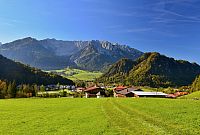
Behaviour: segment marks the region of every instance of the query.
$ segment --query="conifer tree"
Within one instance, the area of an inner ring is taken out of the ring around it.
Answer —
[[[13,83],[9,82],[7,90],[8,96],[10,98],[14,97],[13,96],[12,91],[12,84]]]

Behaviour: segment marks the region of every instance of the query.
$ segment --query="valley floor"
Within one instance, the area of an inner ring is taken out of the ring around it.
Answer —
[[[64,69],[56,70],[46,71],[48,72],[52,72],[54,73],[62,76],[72,80],[75,81],[79,80],[86,81],[91,81],[95,80],[95,79],[100,77],[103,73],[99,72],[94,72],[83,70],[70,68],[66,68]]]
[[[90,135],[111,134],[109,135],[118,134],[137,135],[142,134],[146,134],[150,135],[154,134],[163,135],[161,134],[194,135],[200,135],[200,100],[176,99],[160,99],[142,98],[138,99],[128,98],[118,98],[86,99],[77,98],[73,99],[66,98],[44,99],[36,98],[28,99],[16,99],[0,100],[0,134],[20,134],[18,135],[27,134],[57,134],[62,135],[71,134]]]

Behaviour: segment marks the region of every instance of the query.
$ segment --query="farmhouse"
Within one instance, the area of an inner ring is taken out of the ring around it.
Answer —
[[[101,98],[99,97],[104,97],[105,95],[105,89],[102,88],[98,86],[92,86],[94,87],[90,87],[84,90],[85,94],[86,99],[87,98],[94,97]]]
[[[133,91],[144,91],[136,87],[134,87],[128,88],[123,86],[119,86],[117,87],[113,90],[114,96],[115,97],[134,97],[134,93],[131,92]]]
[[[115,91],[114,93],[114,97],[134,97],[134,94],[130,91],[127,89],[126,89],[119,91]]]

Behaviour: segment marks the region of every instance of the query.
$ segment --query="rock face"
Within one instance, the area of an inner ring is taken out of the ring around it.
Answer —
[[[49,69],[57,69],[64,68],[68,66],[79,68],[87,70],[102,70],[106,68],[120,59],[123,58],[135,59],[142,55],[143,53],[137,50],[125,45],[113,44],[107,41],[91,40],[93,41],[65,41],[53,39],[36,40],[36,39],[29,37],[23,39],[17,40],[10,43],[7,43],[0,46],[0,54],[13,60],[21,62],[39,68],[48,70]]]
[[[135,61],[130,60],[126,59],[123,59],[112,65],[110,69],[104,74],[102,76],[99,80],[108,83],[126,83],[132,85],[144,86],[159,87],[180,86],[186,85],[190,85],[195,78],[196,76],[200,74],[200,67],[198,64],[192,63],[187,62],[189,61],[177,60],[161,55],[158,53],[154,52],[152,53],[146,53],[139,58]]]

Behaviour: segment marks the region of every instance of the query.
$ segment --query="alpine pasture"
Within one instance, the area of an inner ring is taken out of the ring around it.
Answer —
[[[72,80],[74,81],[79,80],[88,81],[92,81],[101,76],[103,74],[100,72],[95,71],[97,72],[95,72],[83,70],[70,68],[66,68],[64,69],[57,70],[45,71],[48,72],[52,72],[67,78]]]
[[[77,135],[99,135],[104,134],[108,135],[119,134],[135,135],[144,134],[150,134],[148,135],[156,134],[160,135],[164,134],[187,135],[200,135],[200,100],[182,99],[167,99],[145,98],[106,98],[98,99],[94,98],[92,99],[76,98],[72,99],[68,98],[29,98],[27,99],[8,99],[0,100],[0,134],[13,134],[20,135],[27,134],[25,135],[34,134],[53,134],[64,135],[68,134]]]

